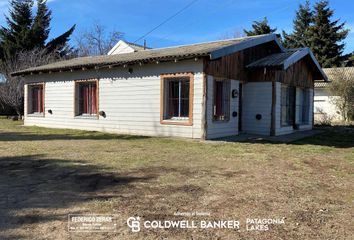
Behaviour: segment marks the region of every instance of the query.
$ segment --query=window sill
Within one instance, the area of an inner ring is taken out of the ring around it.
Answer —
[[[192,122],[191,123],[188,119],[186,120],[180,120],[168,119],[164,119],[166,120],[163,120],[159,123],[163,124],[170,125],[178,125],[191,126],[193,125]]]
[[[217,119],[212,119],[212,122],[217,124],[218,123],[226,123],[230,122],[230,119],[219,120]]]
[[[45,117],[44,113],[31,113],[26,115],[28,116],[26,117],[36,117],[41,118]]]
[[[73,118],[78,119],[88,119],[95,120],[99,119],[99,116],[97,115],[78,115]]]

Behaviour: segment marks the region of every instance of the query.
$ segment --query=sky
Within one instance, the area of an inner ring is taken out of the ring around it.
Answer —
[[[271,27],[277,27],[279,33],[283,30],[289,32],[292,28],[292,21],[299,4],[305,0],[197,0],[190,7],[145,37],[149,47],[155,48],[209,41],[221,39],[230,36],[235,32],[242,33],[244,28],[249,29],[254,20],[260,20],[264,17],[268,18]],[[48,0],[48,5],[52,12],[51,38],[57,36],[70,28],[73,24],[77,24],[75,35],[90,27],[95,21],[106,27],[108,31],[119,31],[124,33],[124,37],[127,41],[134,42],[142,36],[193,1],[194,0]],[[354,0],[330,0],[330,6],[335,12],[334,19],[339,19],[346,22],[346,27],[351,31],[345,41],[346,45],[345,53],[354,52]],[[0,25],[5,25],[5,15],[8,11],[8,0],[0,0]],[[143,40],[136,43],[143,44]]]

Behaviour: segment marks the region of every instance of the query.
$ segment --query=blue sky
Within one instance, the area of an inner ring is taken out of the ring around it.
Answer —
[[[254,20],[259,20],[267,16],[272,27],[277,27],[279,32],[283,30],[290,31],[292,27],[292,20],[299,3],[305,2],[298,0],[199,0],[182,13],[146,37],[149,47],[161,47],[207,41],[220,39],[235,32],[242,33],[242,29],[249,28]],[[191,0],[88,0],[49,0],[48,4],[53,12],[53,16],[51,37],[58,35],[69,28],[72,24],[77,24],[77,33],[87,28],[94,22],[98,21],[109,29],[124,32],[126,40],[133,42],[154,27],[192,1]],[[335,11],[335,17],[347,22],[347,26],[351,31],[346,41],[347,46],[345,52],[354,52],[354,1],[342,0],[331,0],[330,5]],[[4,15],[7,11],[8,0],[0,0],[0,24],[4,24]]]

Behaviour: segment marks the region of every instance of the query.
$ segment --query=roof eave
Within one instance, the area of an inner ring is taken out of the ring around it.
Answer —
[[[236,44],[219,49],[214,51],[210,53],[211,57],[211,60],[219,58],[239,51],[265,43],[273,41],[277,44],[282,51],[285,51],[285,48],[282,46],[277,37],[276,34],[271,34],[260,37],[258,37],[246,40]]]
[[[310,49],[311,48],[303,48],[295,53],[290,57],[284,61],[284,70],[288,69],[290,66],[297,62],[301,59],[308,55],[310,56],[313,62],[322,76],[324,81],[328,81],[328,78],[322,69],[320,65]]]
[[[95,65],[87,64],[88,65],[73,66],[63,67],[55,69],[43,70],[30,70],[32,69],[27,70],[23,70],[11,73],[11,76],[21,76],[37,74],[42,73],[49,73],[60,72],[75,71],[83,69],[87,70],[96,69],[109,68],[122,66],[127,65],[132,65],[139,64],[140,62],[144,64],[154,62],[166,62],[178,60],[178,61],[183,60],[187,60],[195,58],[199,58],[209,56],[211,55],[207,53],[204,54],[195,54],[188,56],[175,56],[158,58],[144,59],[140,60],[128,61],[115,63],[93,64]]]

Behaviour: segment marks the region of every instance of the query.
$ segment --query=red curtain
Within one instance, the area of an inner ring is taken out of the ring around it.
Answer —
[[[91,84],[90,91],[91,108],[90,111],[91,114],[97,114],[97,103],[96,92],[97,88],[96,84]]]
[[[82,84],[80,87],[80,104],[79,109],[80,114],[97,114],[97,87],[95,83],[90,83],[88,84]]]
[[[222,116],[223,114],[223,95],[223,83],[220,81],[216,81],[215,88],[216,86],[215,99],[215,108],[216,106],[215,115],[218,116]]]
[[[43,102],[43,88],[41,87],[33,87],[32,90],[32,113],[38,112],[39,113],[43,113],[44,109]]]

